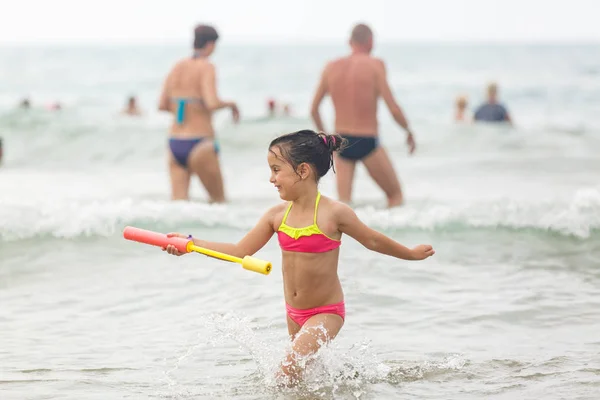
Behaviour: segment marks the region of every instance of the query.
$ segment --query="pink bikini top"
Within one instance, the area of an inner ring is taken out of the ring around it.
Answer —
[[[318,193],[316,200],[313,225],[301,228],[294,228],[287,225],[285,223],[292,206],[292,201],[288,206],[277,232],[279,244],[282,250],[295,252],[316,253],[328,252],[337,248],[341,245],[341,241],[330,238],[321,231],[316,223],[318,206],[321,195]]]

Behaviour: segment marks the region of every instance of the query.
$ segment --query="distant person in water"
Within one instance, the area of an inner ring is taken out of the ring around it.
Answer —
[[[512,124],[511,118],[505,106],[498,102],[498,88],[496,83],[489,83],[487,90],[487,101],[478,107],[475,112],[474,117],[474,122],[490,122],[494,123],[499,122],[505,122]]]
[[[459,96],[456,100],[455,107],[456,105],[455,115],[455,119],[454,117],[455,122],[468,122],[468,117],[466,114],[466,112],[468,104],[467,98],[464,96]]]
[[[135,96],[130,96],[128,99],[127,103],[122,113],[123,114],[131,116],[138,116],[142,115],[142,113],[138,106],[137,100]]]
[[[284,116],[286,117],[291,115],[291,108],[289,104],[285,103],[283,105],[281,109],[281,113],[279,114],[279,109],[279,105],[275,99],[272,98],[267,101],[267,114],[268,118],[276,118],[278,115],[280,116]]]
[[[284,104],[283,111],[283,115],[286,116],[291,116],[291,106],[288,104]]]
[[[54,102],[49,105],[48,108],[51,111],[59,111],[63,108],[60,102]]]
[[[23,98],[19,104],[19,108],[24,109],[29,109],[31,108],[31,104],[29,99],[28,98]]]
[[[351,55],[328,62],[323,71],[312,103],[311,114],[318,131],[326,131],[319,112],[319,107],[324,97],[329,93],[335,110],[335,131],[345,139],[346,144],[335,157],[336,180],[339,200],[345,203],[351,203],[352,188],[356,164],[362,162],[373,179],[386,194],[388,207],[398,206],[404,202],[400,184],[388,154],[379,142],[377,107],[379,98],[383,98],[394,119],[406,132],[406,138],[410,154],[414,152],[416,146],[413,134],[401,107],[397,104],[387,79],[386,67],[383,61],[370,55],[373,47],[373,32],[367,25],[359,24],[353,28],[350,39]]]
[[[275,100],[271,98],[267,102],[267,113],[268,117],[273,118],[276,116],[277,109],[277,105]]]
[[[218,156],[219,148],[212,122],[212,113],[225,107],[231,110],[234,122],[239,121],[239,111],[235,102],[221,100],[217,93],[216,70],[209,58],[214,52],[219,35],[214,27],[206,25],[198,25],[194,31],[194,50],[192,56],[184,58],[176,63],[165,80],[159,103],[159,109],[174,114],[174,120],[170,130],[169,149],[169,165],[173,200],[188,200],[190,179],[193,174],[197,175],[208,193],[210,202],[225,202],[224,185]]]

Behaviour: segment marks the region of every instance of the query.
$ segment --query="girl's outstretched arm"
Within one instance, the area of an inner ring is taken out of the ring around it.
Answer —
[[[263,247],[270,239],[274,233],[273,226],[273,217],[280,205],[272,208],[266,212],[252,229],[237,243],[212,242],[196,238],[192,239],[197,246],[242,258],[247,255],[253,255]],[[174,246],[170,245],[163,249],[170,254],[179,256],[187,253],[180,253]],[[186,238],[188,236],[178,233],[170,233],[166,235],[173,238],[173,236]]]
[[[411,249],[404,246],[385,235],[370,228],[360,220],[352,208],[344,204],[340,203],[336,206],[335,212],[340,231],[352,237],[368,249],[374,251],[401,259],[410,260],[422,260],[431,256],[435,253],[431,245],[419,245]]]

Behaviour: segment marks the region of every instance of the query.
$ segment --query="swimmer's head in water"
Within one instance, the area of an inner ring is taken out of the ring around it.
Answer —
[[[494,82],[492,82],[488,84],[487,90],[488,96],[490,99],[494,99],[497,97],[498,87],[496,83]]]
[[[194,31],[194,49],[198,50],[203,49],[209,45],[214,46],[215,42],[218,40],[219,36],[215,28],[211,26],[207,25],[197,25]]]
[[[273,151],[274,147],[278,149],[281,156],[285,162],[291,165],[295,172],[299,175],[299,170],[302,164],[307,164],[311,167],[317,181],[326,174],[333,165],[333,152],[339,151],[343,144],[344,140],[341,136],[336,134],[328,135],[310,130],[301,130],[296,132],[291,133],[280,136],[273,140],[269,146],[269,151],[273,154],[278,155]]]
[[[373,33],[370,27],[365,24],[360,23],[356,25],[352,30],[350,41],[350,45],[354,47],[358,47],[366,50],[371,52],[373,45]]]

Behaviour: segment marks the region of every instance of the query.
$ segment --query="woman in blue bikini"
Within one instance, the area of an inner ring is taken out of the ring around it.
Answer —
[[[177,62],[165,80],[159,104],[159,110],[171,112],[175,117],[170,133],[169,146],[170,150],[169,161],[173,200],[188,200],[191,174],[196,174],[208,193],[210,202],[225,202],[223,182],[218,156],[218,145],[212,123],[212,112],[225,108],[231,109],[234,122],[239,121],[239,112],[235,102],[226,102],[219,99],[216,89],[215,67],[208,59],[215,49],[218,33],[212,26],[200,25],[195,28],[194,52],[192,57],[187,57]]]

